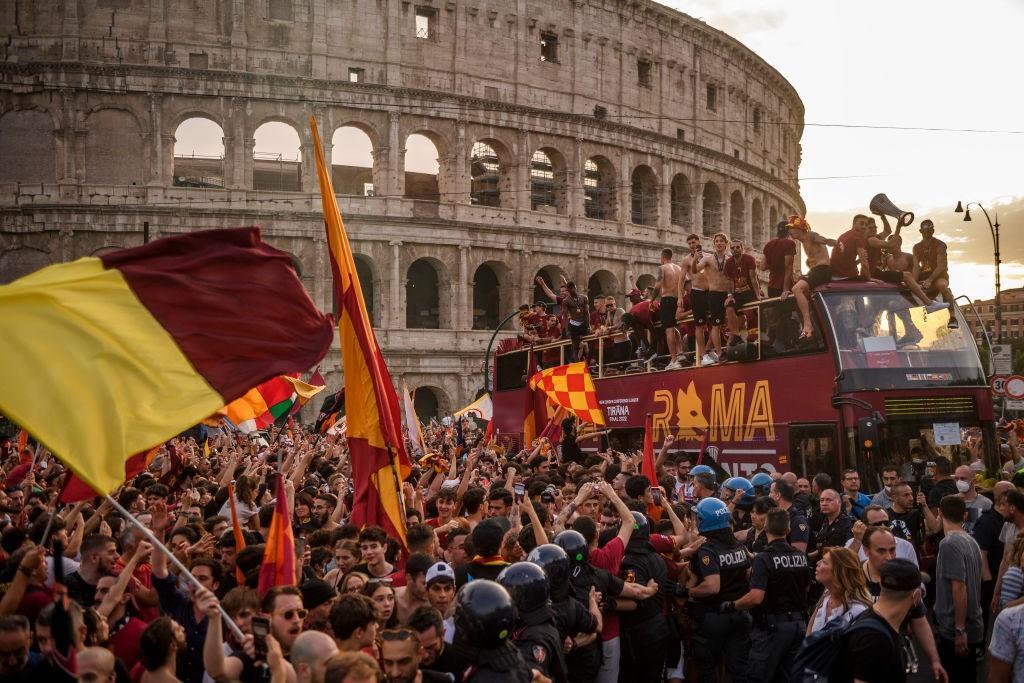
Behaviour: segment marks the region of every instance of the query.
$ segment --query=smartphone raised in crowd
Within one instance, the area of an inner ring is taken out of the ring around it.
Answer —
[[[261,661],[265,661],[267,656],[267,643],[266,639],[270,632],[270,623],[269,618],[260,616],[253,616],[251,624],[254,639],[255,659]]]
[[[522,502],[524,498],[525,492],[525,485],[521,483],[515,483],[514,486],[514,493],[516,502]]]

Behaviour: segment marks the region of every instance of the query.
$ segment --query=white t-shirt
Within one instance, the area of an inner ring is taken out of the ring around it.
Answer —
[[[822,630],[828,622],[841,617],[842,623],[847,624],[858,615],[866,610],[867,606],[859,602],[853,601],[848,609],[841,604],[830,612],[828,611],[829,601],[829,593],[826,591],[817,610],[815,612],[812,619],[812,632]]]
[[[896,545],[896,558],[908,560],[914,563],[915,566],[918,566],[918,561],[917,554],[912,544],[904,539],[899,537],[895,537]],[[861,564],[868,559],[863,545],[861,545],[858,554]],[[846,542],[845,547],[849,548],[852,544],[854,539],[851,539]]]

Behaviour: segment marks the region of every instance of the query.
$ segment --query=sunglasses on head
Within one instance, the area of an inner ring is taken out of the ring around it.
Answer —
[[[373,586],[377,586],[382,585],[391,586],[393,583],[393,579],[388,577],[382,578],[374,578],[369,580],[368,585]]]
[[[298,609],[292,609],[282,612],[281,615],[286,620],[291,620],[297,615],[300,620],[305,619],[308,613],[307,609],[300,608]]]
[[[402,641],[407,640],[415,636],[415,634],[412,630],[405,628],[401,628],[399,629],[390,629],[379,631],[380,638],[384,641]]]

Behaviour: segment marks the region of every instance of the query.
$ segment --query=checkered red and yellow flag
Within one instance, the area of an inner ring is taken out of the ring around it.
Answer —
[[[602,425],[606,423],[597,399],[595,387],[585,362],[578,362],[544,370],[532,376],[530,380],[530,389],[543,392],[551,402],[564,408],[575,415],[582,421]]]

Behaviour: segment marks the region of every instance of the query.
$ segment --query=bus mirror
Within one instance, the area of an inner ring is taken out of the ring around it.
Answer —
[[[868,417],[862,417],[858,419],[857,430],[859,445],[865,450],[875,450],[879,441],[879,432],[878,427],[879,421],[875,415]]]

